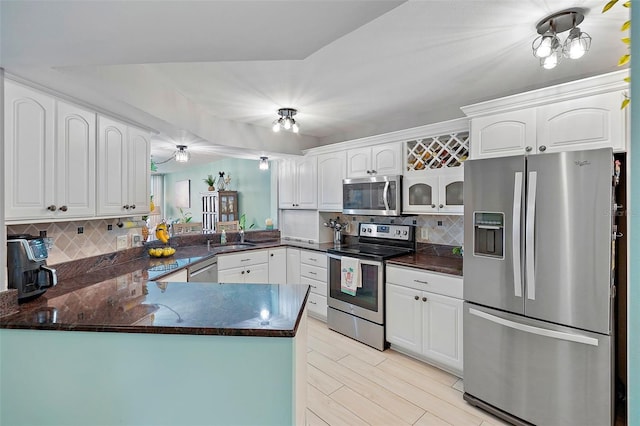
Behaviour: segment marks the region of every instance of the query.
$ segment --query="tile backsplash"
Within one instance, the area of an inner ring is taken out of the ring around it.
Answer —
[[[48,264],[56,264],[102,254],[116,252],[116,240],[118,236],[127,235],[127,246],[131,247],[132,235],[141,233],[141,227],[117,227],[118,219],[106,219],[104,220],[93,220],[34,224],[14,225],[7,226],[7,234],[23,234],[40,235],[40,231],[46,231],[46,236],[53,239],[53,247],[49,252]],[[126,222],[127,226],[131,226],[131,222]],[[78,233],[80,227],[83,233]],[[108,229],[110,224],[112,229]]]
[[[345,232],[346,235],[357,236],[358,231],[357,224],[361,222],[372,222],[388,224],[394,223],[397,224],[414,225],[417,227],[416,232],[416,238],[418,242],[457,246],[462,246],[464,239],[463,215],[421,215],[396,217],[374,216],[359,216],[345,215],[337,213],[320,213],[321,224],[332,218],[340,217],[341,221],[348,221],[349,225]],[[427,229],[428,238],[421,237],[423,228]]]

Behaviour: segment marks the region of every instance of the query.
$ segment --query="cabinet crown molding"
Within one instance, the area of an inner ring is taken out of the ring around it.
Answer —
[[[313,155],[336,152],[336,151],[356,148],[367,147],[386,143],[401,142],[418,138],[440,135],[449,132],[457,132],[469,130],[469,119],[465,117],[455,119],[437,123],[366,137],[332,144],[304,150],[305,155]]]
[[[630,85],[623,80],[629,75],[629,69],[609,73],[542,88],[461,107],[462,111],[469,117],[474,117],[539,106],[545,104],[599,94],[628,89]]]

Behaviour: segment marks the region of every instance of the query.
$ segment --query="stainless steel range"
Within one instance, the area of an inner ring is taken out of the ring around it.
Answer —
[[[415,230],[413,226],[369,223],[360,223],[358,244],[341,246],[328,250],[329,264],[328,304],[327,321],[329,328],[382,351],[387,347],[385,336],[385,291],[385,279],[384,260],[411,253],[415,250]]]

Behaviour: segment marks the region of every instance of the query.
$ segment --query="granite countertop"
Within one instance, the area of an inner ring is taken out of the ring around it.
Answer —
[[[0,318],[0,328],[43,329],[53,330],[222,335],[286,337],[294,337],[306,301],[309,285],[187,283],[155,282],[167,275],[215,255],[215,244],[210,252],[205,245],[179,247],[175,255],[167,258],[152,258],[145,256],[61,280],[58,284],[36,299],[19,305],[19,312]],[[232,252],[281,246],[279,241],[269,241]],[[259,315],[263,309],[268,309],[270,318],[267,325]]]
[[[428,244],[419,248],[415,253],[394,258],[387,260],[387,264],[397,265],[411,267],[425,270],[453,275],[462,276],[463,272],[463,256],[451,254],[452,246],[444,246]]]

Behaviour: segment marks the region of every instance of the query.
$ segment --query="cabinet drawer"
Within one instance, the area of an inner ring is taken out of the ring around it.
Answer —
[[[314,293],[309,293],[307,303],[308,313],[313,316],[322,318],[324,320],[327,316],[327,300],[326,296],[322,296]]]
[[[221,255],[218,256],[218,269],[220,270],[264,263],[268,263],[268,250],[253,250],[251,251],[245,251],[237,253]]]
[[[308,278],[302,277],[300,281],[301,284],[305,284],[311,286],[310,292],[318,295],[327,296],[327,286],[326,282],[323,282],[316,280]]]
[[[321,281],[327,283],[327,269],[319,267],[306,264],[300,264],[300,273],[301,277],[312,278],[310,279]]]
[[[317,252],[314,251],[300,250],[300,257],[301,263],[316,266],[327,269],[327,265],[326,254]]]
[[[386,271],[386,282],[407,287],[461,299],[463,298],[463,281],[462,277],[425,271],[412,268],[407,268],[392,266],[387,266]]]

